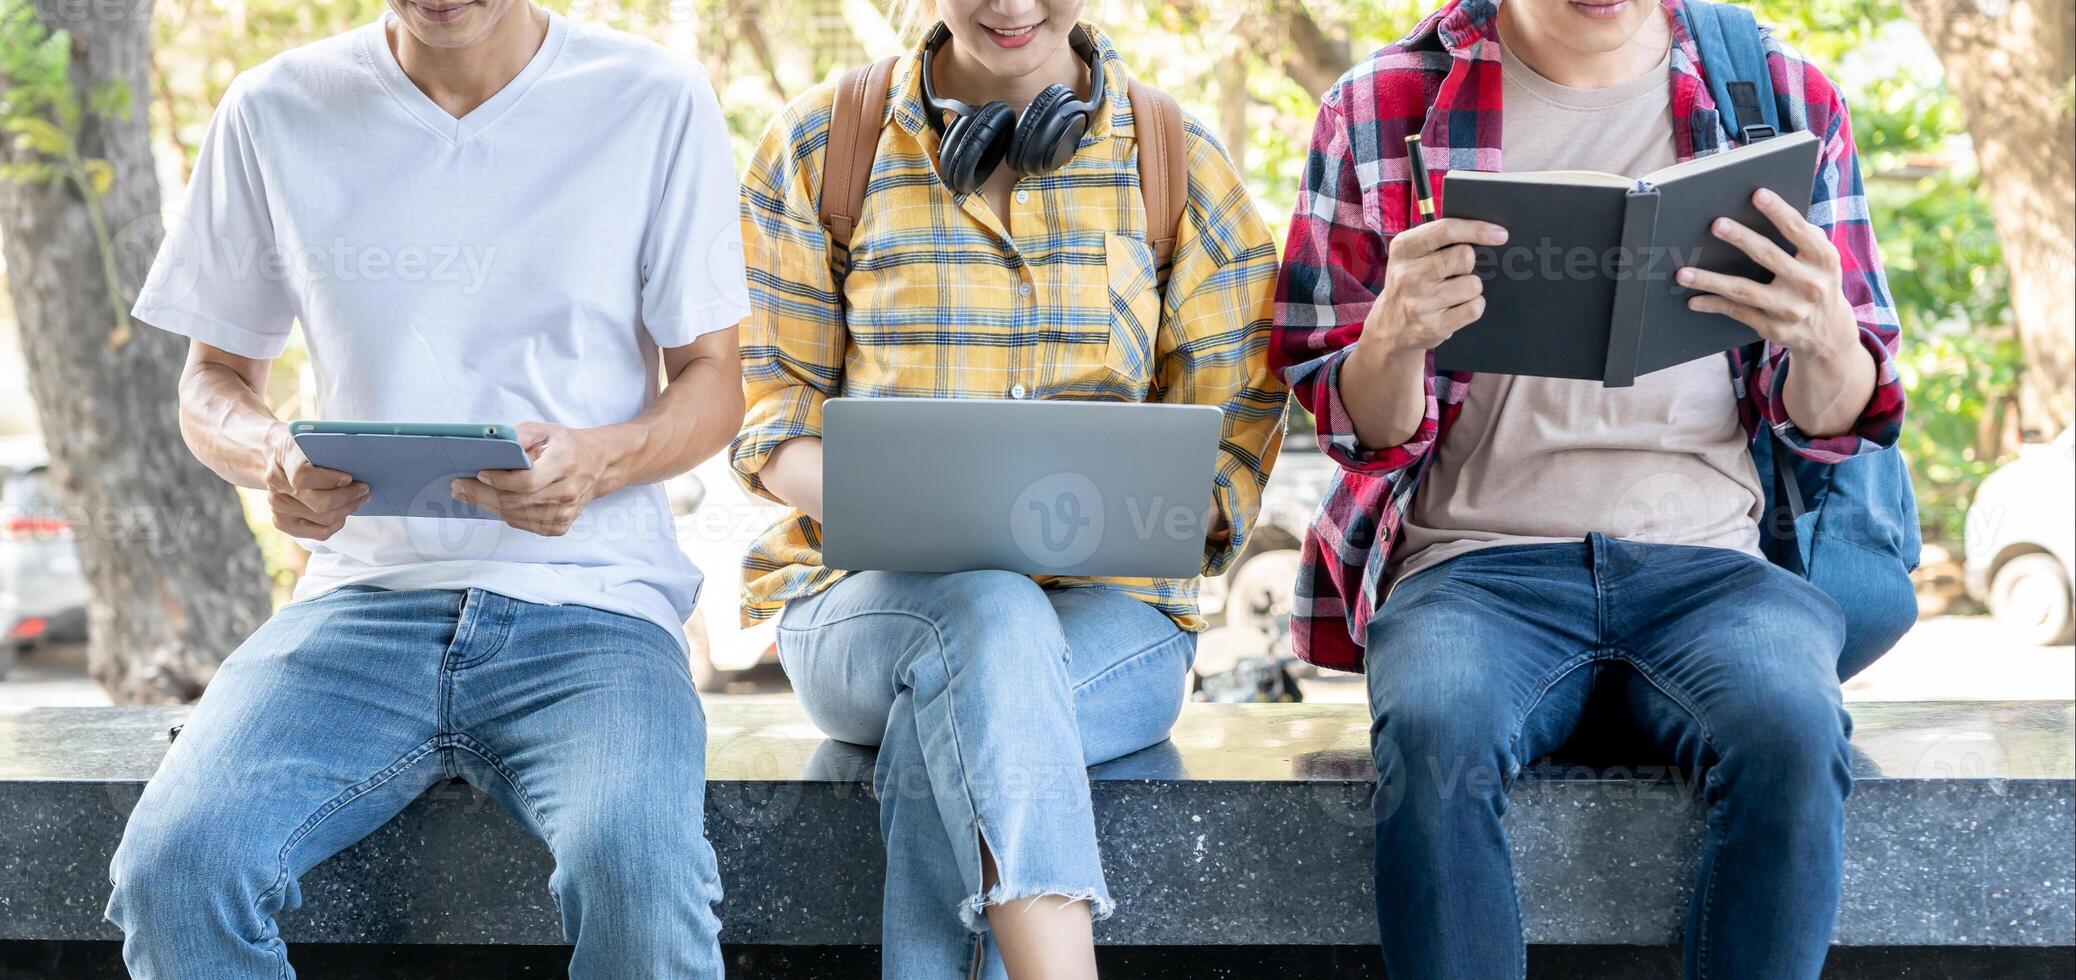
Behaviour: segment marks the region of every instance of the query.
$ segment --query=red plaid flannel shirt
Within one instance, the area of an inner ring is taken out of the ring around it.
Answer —
[[[1381,601],[1380,588],[1401,525],[1441,440],[1446,437],[1470,387],[1468,372],[1436,373],[1429,358],[1427,415],[1404,445],[1375,449],[1360,446],[1339,392],[1339,372],[1383,283],[1388,243],[1412,218],[1404,137],[1418,130],[1438,201],[1446,169],[1501,170],[1501,51],[1494,24],[1498,0],[1451,0],[1401,39],[1350,70],[1323,98],[1278,284],[1273,363],[1315,418],[1321,447],[1342,469],[1316,514],[1305,543],[1292,616],[1294,648],[1301,658],[1324,667],[1360,671],[1367,626]],[[1822,141],[1809,220],[1825,229],[1841,255],[1845,290],[1877,366],[1877,388],[1858,423],[1845,435],[1814,440],[1796,429],[1780,397],[1790,353],[1769,344],[1755,372],[1733,353],[1726,357],[1747,434],[1767,425],[1799,455],[1829,463],[1893,445],[1901,426],[1905,399],[1894,363],[1899,326],[1874,243],[1846,106],[1828,79],[1793,50],[1768,35],[1765,45],[1775,91],[1785,103],[1784,129],[1810,131]],[[1696,47],[1677,15],[1682,0],[1661,0],[1673,29],[1669,78],[1674,141],[1681,160],[1731,146],[1702,76]]]

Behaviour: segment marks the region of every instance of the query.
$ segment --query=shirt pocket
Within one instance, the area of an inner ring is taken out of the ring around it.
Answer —
[[[1153,259],[1149,245],[1118,233],[1106,233],[1105,250],[1111,329],[1111,336],[1104,362],[1106,369],[1142,388],[1150,381],[1153,371],[1154,343],[1159,326],[1161,301]]]

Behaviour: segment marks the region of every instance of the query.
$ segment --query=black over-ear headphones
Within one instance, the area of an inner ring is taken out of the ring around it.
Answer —
[[[993,101],[976,109],[936,93],[932,76],[932,55],[952,37],[948,27],[940,22],[924,42],[921,67],[923,95],[932,125],[940,129],[939,172],[945,183],[957,194],[976,192],[1004,161],[1017,173],[1029,175],[1047,174],[1067,165],[1104,97],[1104,73],[1095,45],[1079,24],[1070,33],[1070,44],[1090,67],[1091,95],[1083,102],[1066,85],[1047,85],[1019,115],[1004,102]],[[948,113],[954,116],[947,125],[942,118]]]

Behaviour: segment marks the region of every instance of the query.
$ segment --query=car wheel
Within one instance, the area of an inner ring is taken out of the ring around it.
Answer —
[[[1290,615],[1293,603],[1295,582],[1302,563],[1301,553],[1295,549],[1280,549],[1256,554],[1233,573],[1225,608],[1225,625],[1267,638],[1270,655],[1287,658],[1290,652]],[[1311,665],[1291,660],[1286,669],[1295,677],[1317,677],[1317,669]]]
[[[1245,630],[1274,630],[1279,628],[1278,621],[1290,613],[1297,574],[1301,566],[1301,554],[1294,550],[1278,550],[1254,556],[1234,573],[1228,592],[1225,616],[1226,625]]]
[[[2069,644],[2072,638],[2072,600],[2071,585],[2056,559],[2045,553],[2028,553],[2009,559],[1995,573],[1989,591],[1989,605],[1998,622],[2015,631],[2028,642],[2042,646]]]
[[[0,679],[4,679],[16,663],[19,655],[26,646],[10,641],[0,641]]]

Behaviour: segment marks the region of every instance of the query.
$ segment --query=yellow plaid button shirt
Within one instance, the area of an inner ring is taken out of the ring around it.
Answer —
[[[1267,364],[1277,264],[1274,242],[1221,147],[1193,118],[1186,123],[1188,194],[1165,294],[1157,288],[1137,170],[1127,71],[1108,41],[1094,30],[1108,96],[1070,164],[1055,173],[1019,180],[1007,231],[980,194],[954,195],[934,172],[937,132],[928,124],[915,53],[897,63],[864,209],[852,237],[848,271],[839,288],[817,206],[835,86],[826,83],[790,104],[759,142],[743,182],[742,227],[753,309],[740,334],[748,415],[732,449],[732,465],[749,491],[773,499],[757,476],[774,449],[790,438],[821,435],[823,403],[834,396],[1004,397],[1209,404],[1222,408],[1225,422],[1212,495],[1234,534],[1224,543],[1207,543],[1203,571],[1216,575],[1243,549],[1283,435],[1286,389]],[[817,593],[844,575],[821,564],[819,526],[796,510],[762,536],[744,556],[742,593],[744,622],[773,616],[787,600]],[[1196,580],[1038,577],[1048,587],[1109,583],[1162,610],[1187,629],[1199,629]]]

